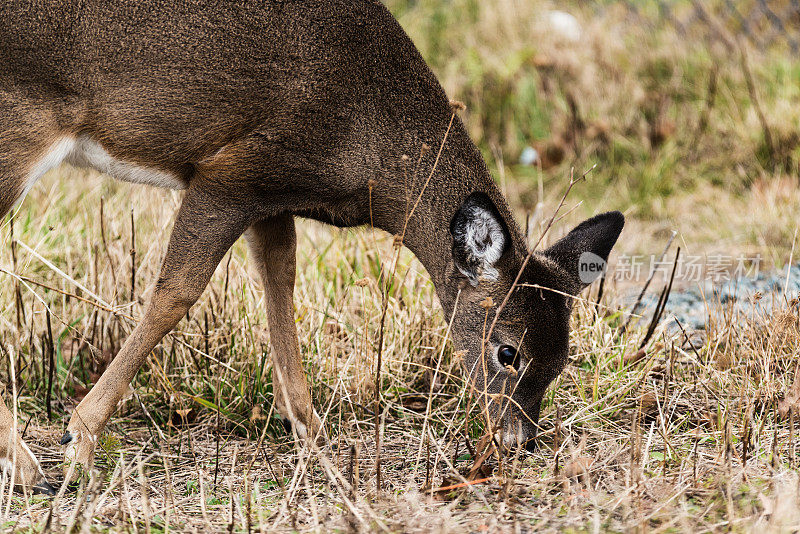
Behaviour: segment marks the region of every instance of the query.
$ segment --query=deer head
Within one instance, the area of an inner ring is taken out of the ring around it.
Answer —
[[[549,248],[535,253],[525,262],[526,251],[512,245],[512,233],[498,209],[486,194],[477,193],[469,196],[453,216],[450,226],[452,238],[452,255],[451,284],[461,289],[447,315],[452,317],[452,336],[457,349],[467,352],[463,361],[471,383],[491,421],[503,430],[503,441],[506,446],[529,443],[536,435],[541,400],[550,382],[562,371],[568,360],[570,314],[575,296],[599,274],[624,225],[624,216],[618,212],[605,213],[586,220]],[[498,305],[509,295],[497,318]]]

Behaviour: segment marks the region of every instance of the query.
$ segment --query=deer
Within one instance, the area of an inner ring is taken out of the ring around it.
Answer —
[[[440,83],[391,12],[377,0],[338,0],[206,2],[202,0],[35,1],[0,0],[0,217],[5,217],[44,174],[64,163],[97,170],[121,181],[184,191],[160,270],[140,320],[98,381],[75,408],[60,442],[67,466],[91,469],[99,436],[146,358],[197,302],[225,253],[244,234],[264,287],[276,408],[302,440],[319,440],[325,429],[314,408],[303,365],[293,308],[296,262],[296,218],[307,218],[339,227],[371,226],[399,237],[427,270],[468,379],[484,410],[496,418],[502,442],[511,448],[526,445],[535,437],[544,390],[568,362],[570,318],[575,297],[588,285],[579,265],[587,253],[605,262],[625,225],[621,212],[606,212],[584,221],[549,247],[532,252],[504,197]],[[20,488],[53,494],[37,459],[18,435],[13,415],[0,400],[0,463]],[[407,182],[408,154],[418,154],[415,184]],[[505,305],[486,309],[487,298]],[[487,313],[494,328],[486,336]]]

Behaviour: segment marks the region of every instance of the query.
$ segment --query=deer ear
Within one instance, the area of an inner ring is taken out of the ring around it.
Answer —
[[[451,220],[450,231],[453,238],[453,260],[459,271],[467,277],[472,285],[476,287],[481,277],[495,281],[499,275],[495,265],[502,255],[510,241],[508,231],[499,212],[488,196],[482,193],[472,193],[463,203]]]
[[[597,215],[584,221],[552,246],[544,251],[544,255],[553,260],[566,271],[571,292],[576,294],[602,274],[605,270],[608,257],[621,232],[624,225],[624,216],[618,210]]]

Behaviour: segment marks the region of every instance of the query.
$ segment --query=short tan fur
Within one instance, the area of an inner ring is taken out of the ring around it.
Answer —
[[[566,364],[571,297],[586,285],[577,272],[582,253],[591,252],[606,259],[622,228],[623,216],[615,211],[587,220],[551,248],[534,255],[522,274],[522,281],[557,290],[551,292],[526,286],[515,288],[492,335],[485,343],[479,335],[486,311],[478,304],[488,296],[499,303],[511,288],[529,250],[485,164],[458,117],[454,119],[436,169],[421,196],[422,178],[410,190],[404,178],[404,155],[418,154],[423,142],[438,148],[454,114],[444,91],[400,26],[380,2],[372,0],[206,2],[201,0],[42,0],[0,0],[0,216],[4,216],[44,172],[64,162],[98,169],[122,180],[185,190],[158,280],[142,319],[100,379],[75,410],[62,441],[68,458],[88,468],[99,436],[146,357],[200,296],[220,260],[239,237],[245,233],[266,289],[277,407],[302,436],[317,437],[320,427],[303,370],[292,307],[295,272],[295,217],[308,217],[344,227],[370,223],[395,235],[405,232],[403,241],[427,268],[447,317],[453,316],[452,336],[457,349],[466,350],[465,369],[477,391],[496,395],[480,395],[510,445],[535,437],[539,406],[545,388]],[[36,461],[13,430],[13,418],[4,406],[0,410],[0,463],[16,461],[17,483],[49,492]],[[427,177],[434,167],[435,150],[423,157],[417,176]],[[409,220],[407,199],[421,199]]]

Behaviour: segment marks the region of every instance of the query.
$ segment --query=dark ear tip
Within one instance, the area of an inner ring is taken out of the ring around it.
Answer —
[[[604,219],[606,223],[610,227],[616,229],[620,232],[624,226],[625,222],[625,218],[623,214],[619,211],[610,211],[598,215],[593,218],[598,222]]]
[[[617,211],[612,211],[605,214],[609,219],[610,225],[618,238],[625,224],[625,217],[621,212]]]
[[[607,259],[614,245],[618,239],[624,226],[625,218],[621,212],[617,211],[612,211],[600,214],[590,219],[595,227],[599,229],[602,237],[602,243],[595,252],[599,254],[605,259]]]
[[[596,215],[584,221],[543,253],[554,260],[564,269],[579,289],[586,286],[591,280],[581,279],[579,274],[582,253],[591,253],[602,261],[606,262],[622,231],[625,221],[624,215],[618,211],[611,211]]]
[[[608,253],[618,238],[621,233],[625,223],[625,217],[620,211],[610,211],[596,215],[580,224],[575,230],[586,230],[593,228],[601,231],[600,235],[604,236],[606,243],[610,241]]]

